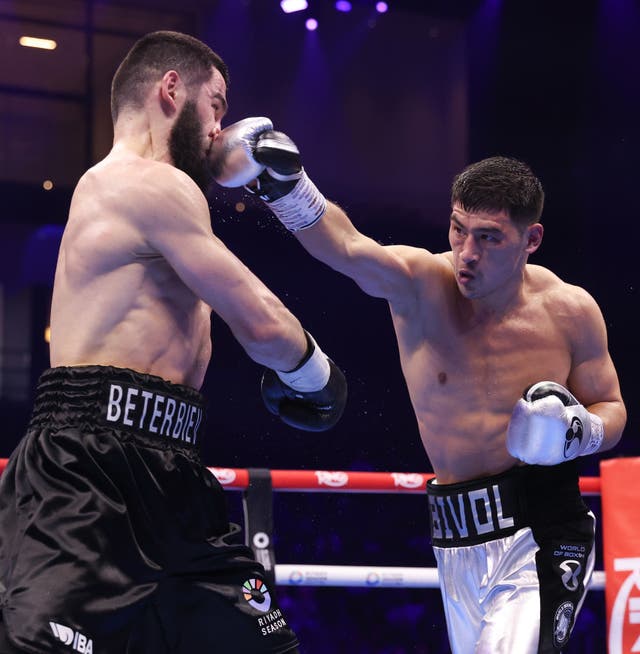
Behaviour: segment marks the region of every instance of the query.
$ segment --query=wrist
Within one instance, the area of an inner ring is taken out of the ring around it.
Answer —
[[[584,456],[592,454],[599,450],[604,440],[604,425],[602,419],[594,413],[588,412],[588,415],[590,422],[589,436],[580,453],[580,456]]]
[[[311,227],[325,214],[327,202],[325,198],[303,170],[299,181],[289,193],[274,201],[265,201],[280,221],[288,230],[293,232]]]
[[[275,371],[276,374],[283,383],[289,387],[301,392],[312,392],[320,390],[326,386],[330,376],[330,368],[328,360],[311,335],[305,330],[308,346],[307,352],[297,367],[290,371]]]

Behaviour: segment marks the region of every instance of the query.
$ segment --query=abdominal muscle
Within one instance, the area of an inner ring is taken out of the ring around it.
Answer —
[[[97,275],[77,274],[83,268],[76,262],[69,263],[75,255],[68,256],[63,243],[54,286],[51,316],[51,352],[51,366],[106,365],[133,369],[139,372],[155,375],[172,382],[200,389],[211,356],[210,309],[189,290],[162,259],[138,259]]]

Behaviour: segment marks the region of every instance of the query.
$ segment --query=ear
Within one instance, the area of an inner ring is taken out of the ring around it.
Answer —
[[[165,113],[170,115],[176,112],[180,108],[178,106],[181,94],[181,90],[183,86],[182,81],[178,72],[174,70],[169,70],[162,77],[160,88],[160,99],[162,107]]]
[[[542,223],[536,223],[528,226],[526,229],[526,245],[525,249],[528,254],[535,252],[540,246],[542,241],[544,229]]]

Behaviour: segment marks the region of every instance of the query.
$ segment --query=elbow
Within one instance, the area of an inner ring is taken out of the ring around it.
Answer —
[[[246,329],[241,343],[250,358],[259,364],[278,370],[288,370],[295,367],[304,354],[305,340],[302,328],[294,317],[284,308],[280,311],[271,312],[262,319],[253,323]]]

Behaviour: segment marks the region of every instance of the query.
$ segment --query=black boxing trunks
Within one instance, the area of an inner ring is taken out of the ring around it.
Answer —
[[[41,377],[30,424],[0,479],[0,651],[85,654],[285,653],[294,651],[298,644],[259,565],[248,548],[236,541],[238,528],[228,522],[224,491],[214,476],[201,463],[197,447],[204,430],[204,400],[195,390],[130,370],[99,366],[48,369]]]
[[[584,503],[579,490],[577,464],[572,461],[558,466],[526,466],[514,468],[500,475],[456,484],[440,485],[433,479],[427,484],[432,542],[436,559],[452,654],[523,654],[558,653],[566,646],[593,572],[595,519]]]

